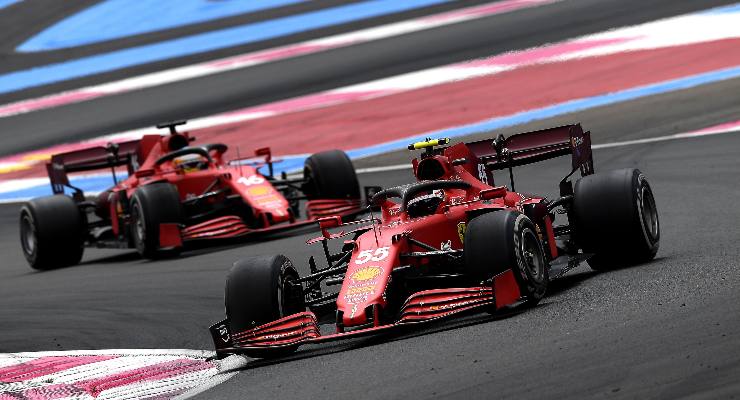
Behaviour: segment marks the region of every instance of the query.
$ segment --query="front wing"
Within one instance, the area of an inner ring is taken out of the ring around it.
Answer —
[[[288,223],[279,224],[259,229],[250,229],[239,216],[224,216],[182,229],[181,236],[183,241],[193,241],[215,239],[239,238],[261,234],[273,233],[305,226],[316,223],[318,218],[336,215],[343,217],[355,216],[365,211],[360,199],[328,199],[308,201],[306,207],[307,218]]]
[[[408,298],[401,309],[398,320],[391,324],[326,335],[321,335],[317,319],[312,312],[297,313],[243,332],[230,332],[228,320],[222,321],[210,327],[217,353],[222,354],[238,353],[250,350],[272,348],[272,349],[328,342],[366,336],[393,329],[397,329],[435,321],[465,312],[480,309],[497,310],[515,304],[521,300],[521,294],[512,271],[508,270],[494,277],[492,286],[461,288],[436,289],[417,292]]]

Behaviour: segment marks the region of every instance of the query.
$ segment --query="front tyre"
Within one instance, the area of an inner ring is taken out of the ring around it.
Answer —
[[[314,154],[307,158],[304,165],[304,178],[306,182],[304,186],[304,191],[309,199],[356,199],[360,198],[360,193],[359,182],[353,165],[347,154],[340,150],[331,150]]]
[[[21,246],[26,260],[33,269],[46,270],[74,265],[78,264],[82,258],[86,225],[84,216],[72,198],[64,195],[55,195],[33,199],[21,206],[20,217],[20,232]]]
[[[167,183],[155,183],[138,188],[132,197],[131,206],[132,226],[131,233],[135,247],[142,257],[150,259],[160,258],[167,255],[174,255],[182,249],[177,248],[171,249],[160,249],[160,223],[180,223],[182,219],[182,207],[177,189],[174,185]]]
[[[231,332],[235,333],[242,332],[296,313],[305,311],[304,298],[302,284],[298,282],[299,276],[292,263],[288,258],[282,255],[270,256],[251,257],[237,261],[228,274],[225,290],[225,306]],[[273,358],[291,353],[296,350],[297,346],[290,346],[282,348],[271,348],[251,350],[247,351],[246,355],[256,358]]]
[[[589,175],[578,180],[574,188],[573,221],[576,242],[585,252],[595,254],[587,261],[594,270],[605,270],[647,262],[654,258],[658,250],[660,242],[660,230],[656,203],[650,186],[645,176],[637,169],[622,169],[601,174]]]
[[[523,214],[515,211],[503,210],[480,215],[474,218],[468,223],[464,243],[464,257],[466,274],[478,280],[486,280],[509,269],[513,271],[518,286],[527,306],[536,305],[544,296],[547,290],[549,278],[547,265],[544,257],[544,251],[535,227],[531,220]]]

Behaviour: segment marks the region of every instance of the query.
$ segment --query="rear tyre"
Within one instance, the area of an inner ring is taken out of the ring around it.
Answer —
[[[84,216],[72,198],[64,195],[54,195],[31,200],[21,207],[20,216],[20,232],[21,246],[25,257],[31,267],[38,270],[46,270],[74,265],[78,264],[82,258],[86,225]]]
[[[225,291],[225,306],[231,332],[235,333],[242,332],[279,319],[286,316],[305,311],[304,298],[302,285],[298,282],[299,276],[292,263],[288,258],[282,255],[245,258],[236,262],[228,274]],[[272,349],[260,349],[247,351],[246,355],[256,358],[273,358],[289,354],[295,351],[298,346],[289,346],[284,348]]]
[[[304,191],[309,199],[355,199],[360,198],[360,192],[358,179],[353,165],[348,156],[343,151],[337,150],[330,150],[312,155],[305,161],[304,168],[304,178],[307,182],[304,186]]]
[[[549,278],[547,265],[545,261],[543,248],[535,227],[531,220],[523,214],[515,211],[502,210],[481,215],[474,218],[468,223],[464,243],[464,256],[466,273],[478,280],[488,279],[508,269],[512,269],[521,294],[525,299],[525,305],[530,306],[536,305],[544,296],[547,290]]]
[[[657,208],[651,188],[645,176],[637,169],[624,169],[586,176],[577,181],[574,190],[573,219],[576,243],[586,252],[595,254],[587,261],[594,270],[607,270],[642,263],[652,260],[658,251],[660,240],[660,233]]]
[[[177,189],[174,185],[167,183],[155,183],[138,188],[134,194],[131,203],[132,225],[131,233],[135,247],[143,258],[154,259],[179,254],[180,248],[160,249],[159,228],[161,223],[180,223],[182,219],[182,207]]]

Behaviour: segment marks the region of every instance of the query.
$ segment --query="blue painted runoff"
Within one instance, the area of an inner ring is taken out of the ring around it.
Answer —
[[[740,12],[740,3],[736,3],[736,4],[714,8],[707,11],[703,12],[703,14],[722,14],[735,13]]]
[[[0,9],[4,8],[19,2],[23,0],[0,0]]]
[[[272,39],[308,31],[362,20],[449,2],[450,0],[371,0],[251,24],[194,35],[172,40],[102,54],[0,75],[0,93],[6,93],[63,81],[112,71],[144,64]]]
[[[380,154],[404,148],[410,143],[421,140],[427,137],[458,137],[490,131],[533,121],[585,110],[596,107],[609,105],[653,95],[691,88],[702,85],[740,77],[740,66],[701,74],[659,83],[625,90],[619,92],[566,102],[534,110],[523,112],[509,116],[496,118],[481,122],[423,134],[377,145],[348,151],[348,155],[354,159]],[[12,192],[0,193],[0,201],[9,201],[37,197],[51,194],[49,183],[29,188]],[[102,191],[113,184],[109,177],[102,177],[73,179],[72,183],[88,191]],[[282,163],[276,164],[275,173],[301,171],[305,157],[289,157]]]
[[[57,23],[31,38],[16,49],[21,52],[33,52],[55,50],[85,45],[204,22],[212,20],[305,2],[306,0],[132,0],[105,0]],[[4,1],[0,0],[0,9]]]

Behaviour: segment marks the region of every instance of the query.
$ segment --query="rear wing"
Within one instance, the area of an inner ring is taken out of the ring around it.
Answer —
[[[491,139],[467,143],[465,144],[473,154],[486,165],[487,170],[499,170],[538,162],[570,154],[572,161],[572,173],[579,169],[582,176],[593,174],[594,170],[591,146],[590,132],[584,132],[580,124],[575,124],[516,134],[506,138],[501,135],[491,143]]]
[[[101,146],[53,155],[46,165],[53,193],[63,195],[65,186],[75,190],[75,199],[84,200],[82,191],[70,184],[68,173],[80,172],[110,168],[115,180],[115,167],[127,166],[129,176],[133,174],[139,165],[141,143],[140,139],[116,144],[110,144],[105,147]]]

